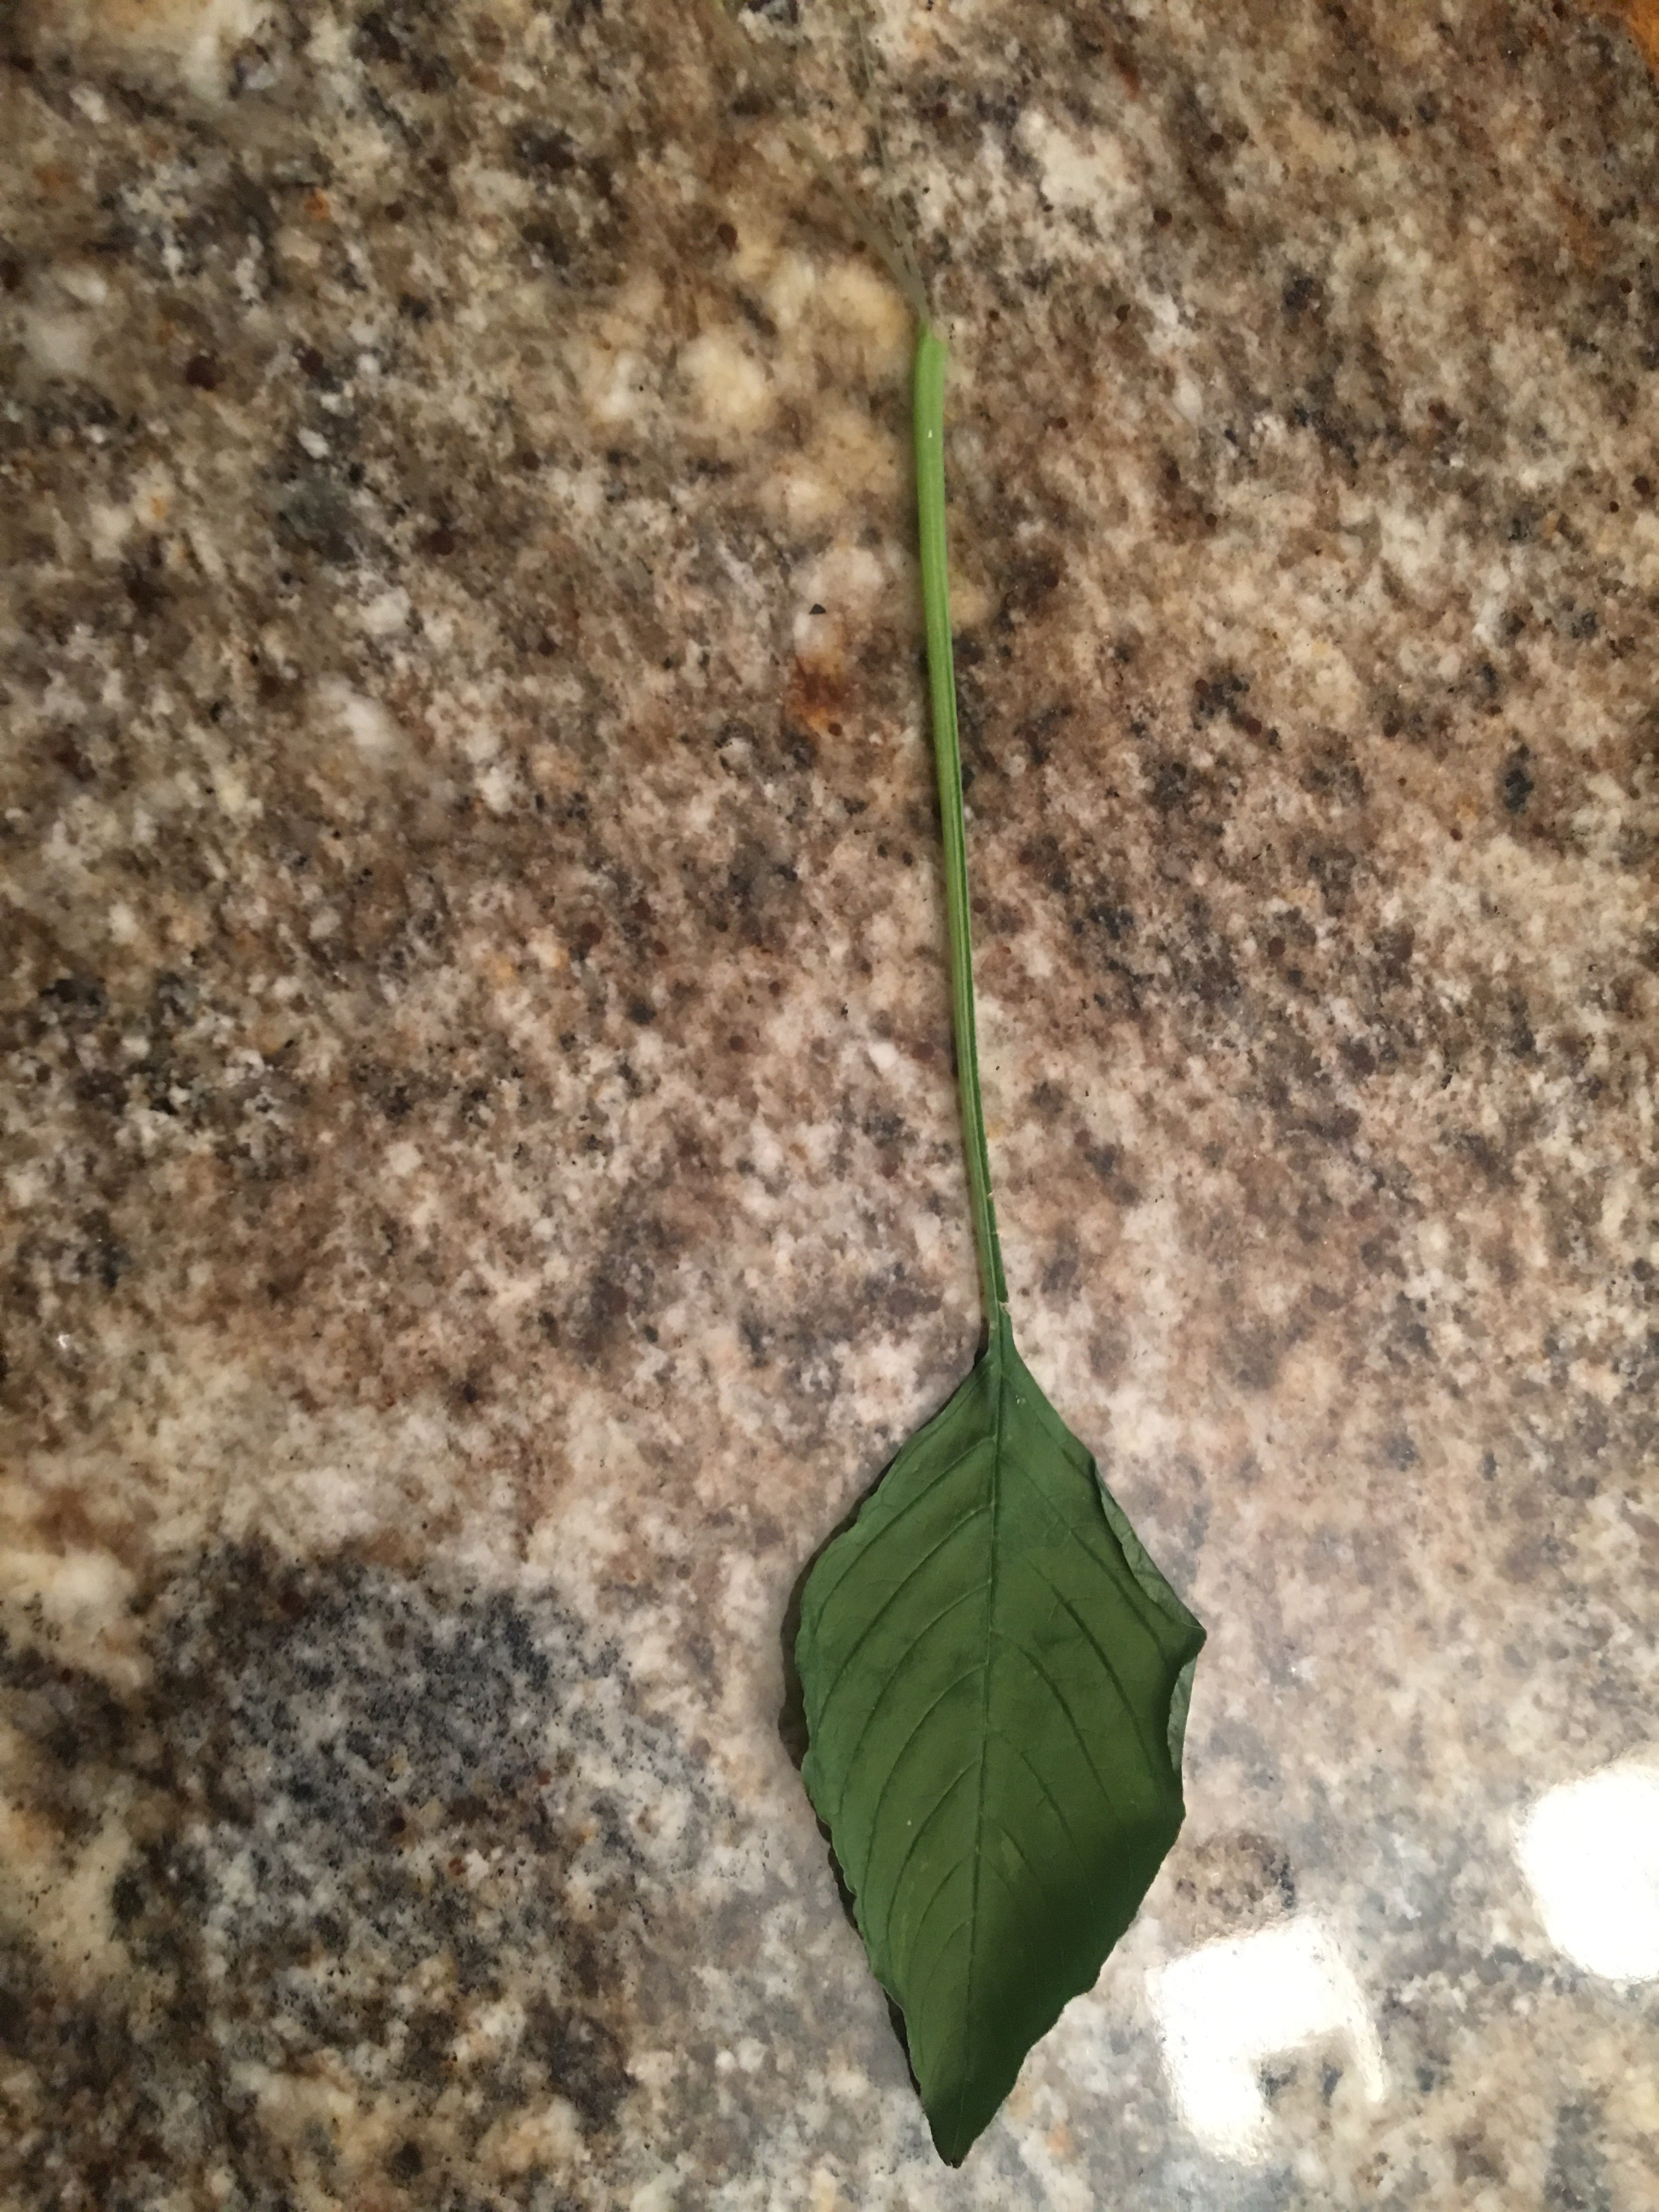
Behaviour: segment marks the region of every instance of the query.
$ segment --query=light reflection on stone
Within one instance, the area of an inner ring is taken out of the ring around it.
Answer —
[[[1659,1977],[1659,1765],[1634,1762],[1612,1766],[1550,1790],[1530,1809],[1521,1826],[1516,1855],[1551,1942],[1587,1971],[1613,1980],[1638,1981]]]
[[[1150,1990],[1177,2101],[1186,2123],[1212,2153],[1254,2162],[1271,2149],[1272,2118],[1260,2077],[1265,2060],[1309,2044],[1340,2040],[1349,2047],[1365,2097],[1376,2103],[1387,2094],[1387,2077],[1376,2032],[1358,1982],[1328,1929],[1316,1915],[1305,1914],[1242,1937],[1213,1942],[1180,1958],[1152,1977]]]

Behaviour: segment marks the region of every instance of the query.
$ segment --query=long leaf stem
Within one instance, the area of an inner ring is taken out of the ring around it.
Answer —
[[[952,1024],[963,1132],[986,1327],[994,1341],[1006,1325],[1007,1291],[995,1219],[978,1065],[969,903],[949,593],[943,447],[944,392],[948,349],[926,319],[920,328],[914,367],[915,440],[919,507],[921,559],[933,745],[943,834]]]

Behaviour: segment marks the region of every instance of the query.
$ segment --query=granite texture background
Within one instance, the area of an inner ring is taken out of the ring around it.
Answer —
[[[906,458],[904,309],[693,9],[607,1],[21,1],[0,21],[0,2198],[18,2207],[696,2208],[1641,2208],[1659,2206],[1659,1996],[1585,1973],[1550,1943],[1516,1865],[1515,1822],[1542,1790],[1654,1746],[1659,1517],[1653,1065],[1659,969],[1659,94],[1616,24],[1531,0],[887,4],[872,23],[869,98],[845,15],[753,22],[825,151],[872,182],[875,122],[956,347],[949,455],[988,1103],[1015,1310],[1030,1364],[1210,1633],[1188,1734],[1188,1825],[1139,1922],[959,2175],[939,2169],[777,1727],[784,1603],[811,1551],[967,1365],[978,1328],[951,1083]],[[1182,2120],[1148,1992],[1185,1952],[1310,1914],[1331,1933],[1375,2024],[1384,2094],[1327,2037],[1268,2069],[1266,2146],[1227,2158]]]

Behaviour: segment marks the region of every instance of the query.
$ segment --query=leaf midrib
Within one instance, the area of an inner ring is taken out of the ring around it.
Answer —
[[[984,1640],[978,1771],[973,1830],[973,1862],[968,1920],[969,1936],[965,2014],[971,2039],[975,2024],[974,1993],[979,1948],[981,1875],[984,1852],[985,1805],[989,1761],[992,1656],[996,1638],[995,1622],[1000,1568],[1002,1443],[1009,1370],[1010,1330],[1006,1307],[998,1310],[990,1354],[997,1363],[997,1382],[990,1477],[990,1569]],[[959,2083],[956,2132],[960,2136],[969,2081],[975,2077],[971,2063],[964,2066]],[[975,2053],[970,2039],[964,2055],[970,2062]]]

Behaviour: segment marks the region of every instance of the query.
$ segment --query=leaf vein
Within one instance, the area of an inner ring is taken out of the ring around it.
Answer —
[[[910,1860],[923,1837],[963,1778],[971,1771],[975,1762],[971,1757],[942,1790],[933,1807],[915,1827],[893,1877],[882,1917],[884,1931],[890,1931],[894,1911],[897,1905]],[[874,1854],[876,1820],[872,1821],[871,1856]],[[946,1872],[945,1881],[962,1862],[958,1858]],[[872,1885],[877,1877],[872,1873],[868,1879]]]
[[[817,1635],[824,1615],[849,1575],[877,1544],[886,1540],[915,1508],[930,1497],[940,1483],[954,1474],[988,1440],[983,1431],[951,1462],[926,1478],[921,1488],[908,1496],[880,1526],[862,1531],[857,1520],[836,1542],[848,1547],[848,1553],[841,1571],[815,1605],[811,1632]]]
[[[870,1708],[844,1765],[835,1810],[829,1821],[833,1833],[842,1819],[848,1785],[857,1769],[860,1752],[872,1722],[894,1686],[903,1681],[907,1669],[902,1666],[889,1676]],[[896,1758],[900,1757],[945,1698],[975,1673],[984,1662],[976,1662],[939,1692],[915,1723]],[[980,1593],[969,1589],[940,1612],[921,1634],[925,1635],[960,1606]],[[913,1657],[916,1646],[913,1644],[909,1657]]]
[[[1160,1765],[1145,1734],[1139,1709],[1129,1692],[1117,1668],[1093,1630],[1075,1606],[1034,1560],[1030,1562],[1031,1571],[1049,1591],[1078,1627],[1095,1653],[1115,1688],[1147,1765],[1156,1774]]]
[[[952,1880],[961,1869],[964,1861],[958,1857],[948,1866],[936,1884],[916,1922],[908,1946],[908,1957],[914,1965],[916,1961],[921,1948],[923,1930],[935,1906]]]
[[[814,1729],[820,1728],[836,1692],[864,1644],[911,1583],[945,1547],[987,1510],[981,1503],[956,1522],[912,1566],[888,1594],[855,1637],[854,1643],[842,1657],[824,1692],[811,1725]]]
[[[1053,1808],[1081,1869],[1087,1875],[1091,1870],[1089,1860],[1079,1843],[1063,1806],[1045,1778],[1024,1748],[1009,1731],[1000,1729],[994,1732],[1001,1736],[1010,1744],[1017,1756],[1030,1774],[1042,1795]]]
[[[1048,1690],[1054,1703],[1073,1734],[1102,1798],[1115,1821],[1123,1822],[1115,1794],[1107,1787],[1094,1756],[1061,1691],[1034,1655],[1024,1646],[1005,1638],[1007,1647],[1021,1657]]]

